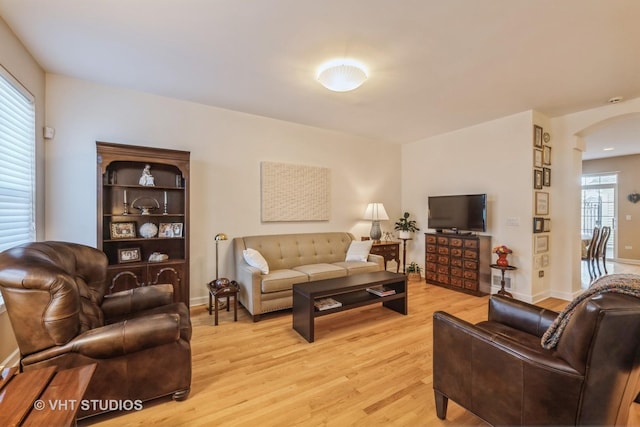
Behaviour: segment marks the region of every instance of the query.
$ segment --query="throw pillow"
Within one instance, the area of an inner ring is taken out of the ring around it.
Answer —
[[[260,269],[263,274],[269,274],[269,267],[267,262],[261,254],[256,250],[251,248],[247,248],[249,249],[243,250],[243,256],[245,260],[249,265],[254,267]]]
[[[366,262],[373,243],[373,240],[368,240],[364,241],[352,241],[347,252],[345,261],[361,261]]]

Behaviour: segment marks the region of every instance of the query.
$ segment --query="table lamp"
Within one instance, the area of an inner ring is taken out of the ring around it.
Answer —
[[[364,219],[372,221],[372,226],[370,232],[370,237],[374,242],[379,242],[382,235],[380,227],[380,220],[388,220],[389,218],[382,203],[369,203],[367,207],[364,215]]]

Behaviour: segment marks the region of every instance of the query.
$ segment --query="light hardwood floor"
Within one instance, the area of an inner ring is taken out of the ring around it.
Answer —
[[[144,404],[144,410],[116,416],[100,416],[81,421],[79,425],[110,426],[164,425],[169,426],[414,426],[450,425],[485,426],[485,422],[450,401],[446,422],[436,418],[432,386],[432,313],[437,310],[444,310],[471,322],[487,319],[487,297],[475,297],[419,282],[409,284],[409,314],[404,316],[378,305],[374,305],[326,316],[316,319],[316,342],[308,343],[291,328],[291,311],[275,313],[254,324],[245,310],[240,307],[238,322],[233,322],[233,312],[222,312],[219,326],[213,326],[213,316],[209,316],[204,305],[192,308],[193,337],[192,341],[193,375],[191,396],[184,402],[176,402],[166,399]],[[559,312],[566,304],[566,300],[548,299],[539,304]]]

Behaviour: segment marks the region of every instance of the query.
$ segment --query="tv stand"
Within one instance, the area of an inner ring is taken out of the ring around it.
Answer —
[[[491,237],[449,232],[445,233],[425,233],[425,278],[427,283],[433,284],[460,291],[480,296],[491,292]]]

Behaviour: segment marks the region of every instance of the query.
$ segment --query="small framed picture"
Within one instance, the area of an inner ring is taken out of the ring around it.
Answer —
[[[545,192],[535,192],[535,215],[549,215],[549,193]]]
[[[535,254],[545,253],[549,251],[549,235],[539,235],[541,236],[536,236],[534,240],[534,248]]]
[[[533,220],[533,233],[539,233],[543,232],[544,224],[544,218],[540,217],[534,217]]]
[[[535,147],[542,148],[543,144],[543,128],[539,126],[535,125],[533,127],[533,137],[534,145]]]
[[[544,165],[551,165],[551,147],[546,145],[544,145],[542,151],[542,161]]]
[[[534,169],[533,180],[533,185],[534,189],[542,189],[543,187],[542,172],[542,170],[538,169]]]
[[[543,224],[543,232],[550,232],[551,230],[551,219],[547,218],[545,218]]]
[[[545,186],[549,187],[551,184],[551,169],[549,168],[543,168],[543,177],[542,182],[543,186]]]
[[[173,236],[171,237],[182,237],[183,235],[183,223],[171,223],[172,229]]]
[[[124,248],[118,249],[118,263],[124,263],[137,262],[141,261],[141,251],[139,247],[135,248]]]
[[[121,239],[125,239],[136,238],[136,222],[120,222],[118,223],[111,223],[110,232],[110,236],[112,240]]]
[[[163,238],[169,238],[173,237],[172,223],[161,223],[160,222],[159,227],[158,237]]]
[[[535,148],[534,151],[534,167],[538,168],[542,168],[543,166],[543,150]]]

